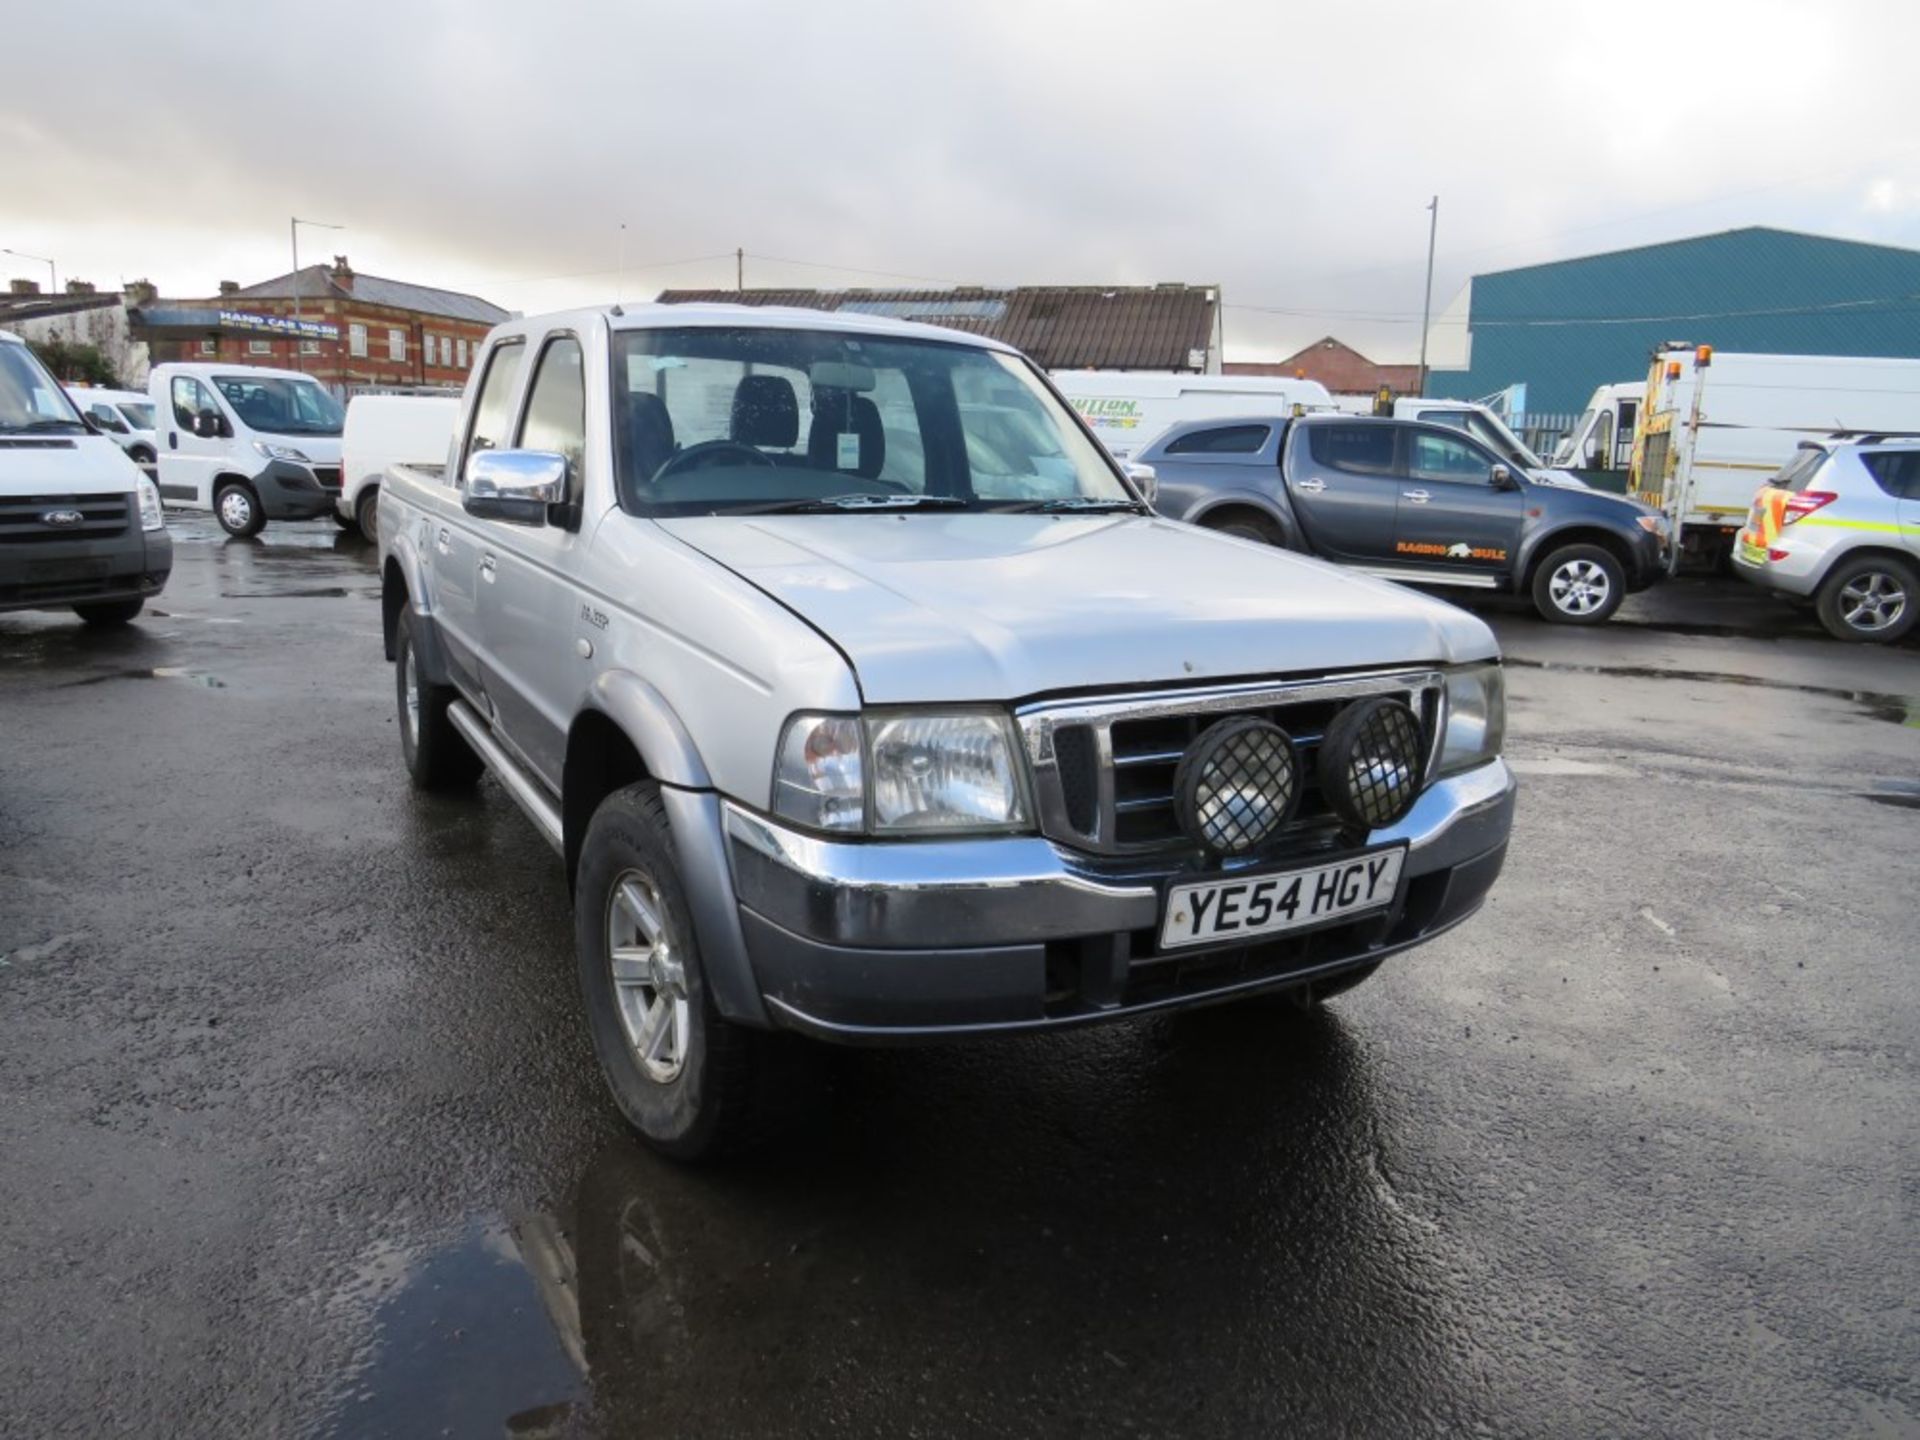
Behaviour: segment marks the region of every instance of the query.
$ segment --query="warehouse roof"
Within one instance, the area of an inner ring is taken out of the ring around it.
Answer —
[[[1043,367],[1178,371],[1204,371],[1217,326],[1219,287],[1173,283],[1147,287],[1083,286],[901,290],[845,289],[666,290],[658,298],[662,303],[723,302],[760,306],[786,306],[889,316],[989,336],[1022,349]]]

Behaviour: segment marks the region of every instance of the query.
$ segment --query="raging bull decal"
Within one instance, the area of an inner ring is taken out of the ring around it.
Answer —
[[[1473,547],[1465,542],[1456,542],[1446,545],[1435,543],[1401,541],[1396,544],[1396,553],[1451,560],[1473,560],[1499,563],[1507,561],[1506,549]]]

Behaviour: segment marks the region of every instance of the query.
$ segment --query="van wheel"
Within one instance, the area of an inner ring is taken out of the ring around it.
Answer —
[[[1537,568],[1532,585],[1532,600],[1538,612],[1549,621],[1582,625],[1603,623],[1615,613],[1625,597],[1625,574],[1618,560],[1608,551],[1596,545],[1578,544],[1564,547],[1548,555]]]
[[[414,627],[420,623],[409,607],[401,612],[395,635],[395,674],[398,717],[404,760],[415,787],[428,791],[447,790],[470,786],[478,777],[484,765],[449,719],[447,710],[458,694],[451,686],[432,684],[419,674]]]
[[[378,544],[378,506],[379,492],[377,487],[368,487],[357,500],[355,510],[356,524],[359,531],[368,542]]]
[[[1820,589],[1816,607],[1821,624],[1836,638],[1852,642],[1889,643],[1906,636],[1920,616],[1920,580],[1911,567],[1892,557],[1868,556],[1838,565]]]
[[[143,610],[145,598],[135,598],[127,600],[78,604],[72,607],[81,620],[89,626],[103,628],[124,626],[137,617]]]
[[[758,1091],[767,1036],[725,1021],[713,1005],[678,868],[669,825],[656,785],[642,782],[611,793],[594,813],[583,840],[575,891],[576,947],[583,999],[595,1051],[621,1113],[644,1141],[664,1154],[689,1160],[744,1147],[756,1138],[764,1111]]]
[[[330,515],[339,530],[350,533],[358,533],[358,527],[357,522],[353,517],[340,514],[337,508]]]
[[[251,487],[243,482],[229,481],[218,485],[214,498],[214,512],[219,524],[228,534],[243,538],[257,535],[264,526],[266,517]]]

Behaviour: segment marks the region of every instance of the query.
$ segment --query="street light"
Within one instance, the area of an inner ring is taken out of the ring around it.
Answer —
[[[10,255],[48,265],[49,271],[49,293],[54,295],[58,293],[57,278],[54,261],[50,258],[33,255],[11,249],[0,247],[0,253]]]
[[[296,369],[304,369],[301,359],[301,281],[298,257],[297,229],[302,224],[315,228],[343,230],[345,226],[290,217],[290,228],[295,331],[294,359]]]

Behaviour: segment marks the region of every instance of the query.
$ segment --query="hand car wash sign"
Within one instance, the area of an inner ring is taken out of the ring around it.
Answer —
[[[223,309],[217,313],[220,327],[295,336],[302,339],[339,340],[338,325],[326,322],[282,316],[257,314]]]

